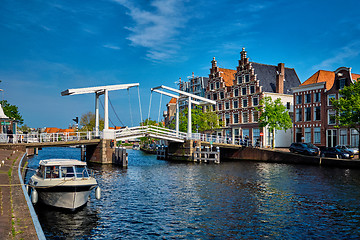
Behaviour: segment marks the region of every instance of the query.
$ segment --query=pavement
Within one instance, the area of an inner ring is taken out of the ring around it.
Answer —
[[[0,225],[0,239],[38,239],[34,225],[25,199],[18,175],[18,165],[24,153],[25,152],[13,150],[0,150]]]

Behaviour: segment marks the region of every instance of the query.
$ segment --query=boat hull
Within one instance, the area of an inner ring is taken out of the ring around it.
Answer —
[[[90,185],[88,186],[61,186],[46,188],[36,188],[37,192],[38,190],[40,200],[47,205],[53,206],[55,207],[69,209],[75,209],[80,207],[86,204],[89,198],[91,191],[96,185]]]

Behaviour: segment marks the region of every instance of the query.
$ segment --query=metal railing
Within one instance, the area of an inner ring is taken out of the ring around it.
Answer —
[[[96,138],[95,136],[95,132],[71,132],[69,133],[40,133],[18,134],[0,134],[0,143],[33,143],[54,142],[67,142],[71,141],[90,140]]]

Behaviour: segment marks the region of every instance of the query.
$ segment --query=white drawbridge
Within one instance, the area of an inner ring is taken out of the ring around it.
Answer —
[[[187,137],[187,134],[182,132],[177,132],[173,130],[165,128],[155,126],[151,125],[146,125],[148,126],[141,126],[128,128],[124,128],[117,130],[114,131],[114,138],[118,141],[125,140],[134,139],[142,137],[149,137],[178,142],[184,142]]]

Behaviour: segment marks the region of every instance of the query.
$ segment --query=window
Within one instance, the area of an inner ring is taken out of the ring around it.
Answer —
[[[291,104],[290,102],[289,102],[286,103],[286,107],[289,111]]]
[[[358,130],[352,129],[351,130],[351,141],[350,143],[352,147],[358,147],[359,145],[359,135],[357,131]]]
[[[259,112],[255,111],[253,113],[253,122],[258,122],[258,113]]]
[[[212,105],[212,111],[215,111],[216,106],[214,105]]]
[[[233,108],[236,108],[234,109],[238,108],[238,101],[234,101],[233,104]]]
[[[329,110],[328,113],[328,124],[335,124],[336,123],[335,118],[335,111],[331,110]]]
[[[213,96],[213,100],[217,100],[217,93],[214,93]]]
[[[346,79],[339,79],[339,88],[340,90],[344,88],[345,87]]]
[[[260,129],[258,128],[253,128],[253,141],[254,145],[257,141],[260,141]]]
[[[347,129],[340,129],[340,139],[339,144],[342,145],[347,145]]]
[[[250,81],[250,77],[247,73],[247,75],[245,75],[245,81],[246,83]]]
[[[238,84],[242,83],[242,76],[238,76],[237,81],[238,79]]]
[[[220,92],[220,99],[223,99],[224,97],[224,92]]]
[[[321,142],[321,131],[320,127],[315,127],[314,130],[314,143],[316,144],[320,144]]]
[[[229,110],[228,109],[230,108],[230,104],[231,103],[227,102],[225,104],[225,109]]]
[[[332,106],[331,101],[331,99],[336,99],[336,95],[334,94],[330,94],[332,95],[328,95],[328,106]]]
[[[255,92],[255,86],[250,86],[250,94],[254,94]]]
[[[224,126],[229,126],[230,122],[230,115],[229,114],[225,114],[225,123],[226,125]]]
[[[311,107],[307,107],[306,109],[305,107],[305,121],[311,121]]]
[[[254,98],[253,99],[253,106],[257,106],[258,104],[258,98],[256,97]]]
[[[246,95],[246,88],[244,88],[246,87],[242,88],[242,95]]]
[[[208,99],[211,99],[211,95],[209,93],[207,96]]]
[[[244,137],[249,136],[249,131],[250,133],[249,129],[243,129],[242,132],[243,138],[246,138]]]
[[[212,82],[210,85],[210,90],[214,90],[214,84]]]
[[[318,93],[314,93],[314,102],[320,102],[320,95],[321,97],[320,92],[316,92]]]
[[[219,89],[220,87],[220,82],[216,82],[216,88]]]
[[[62,177],[69,177],[71,178],[75,176],[74,173],[73,167],[61,167],[61,171]]]
[[[248,106],[248,102],[247,99],[243,99],[243,102],[242,107],[247,107]]]
[[[218,104],[218,110],[222,110],[222,105],[220,104]]]
[[[87,170],[85,166],[75,166],[76,173],[76,177],[79,178],[85,178],[89,177]]]
[[[239,92],[238,89],[235,89],[234,91],[234,95],[235,97],[239,96]]]
[[[244,123],[248,123],[248,113],[247,112],[243,112],[242,115],[242,122]]]
[[[302,110],[303,109],[299,108],[297,109],[296,110],[296,121],[298,122],[302,121]]]
[[[48,166],[46,167],[45,168],[45,174],[46,172],[45,178],[60,178],[59,166]]]
[[[296,104],[302,104],[302,95],[297,95],[296,98]]]
[[[239,122],[239,118],[237,113],[234,113],[233,118],[233,123],[238,123]]]
[[[311,141],[311,128],[305,128],[305,134],[304,139],[306,143],[310,143]]]
[[[311,103],[311,94],[305,94],[305,103]]]
[[[314,121],[318,121],[321,120],[321,111],[320,113],[321,110],[319,106],[315,107],[314,108]]]

